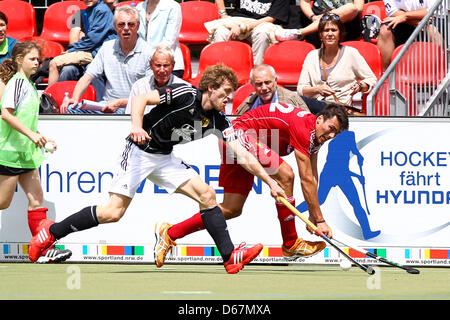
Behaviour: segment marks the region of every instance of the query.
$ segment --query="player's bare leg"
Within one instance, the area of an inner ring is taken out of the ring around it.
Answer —
[[[0,195],[0,210],[3,210],[9,207],[12,201],[15,191],[16,186],[18,181],[18,176],[12,176],[0,175],[0,188],[2,191]]]
[[[126,196],[114,193],[111,193],[108,203],[105,205],[98,205],[96,209],[97,217],[99,224],[117,222],[122,218],[126,211],[132,199]]]
[[[302,257],[309,257],[316,254],[324,249],[326,245],[324,241],[307,241],[298,237],[295,225],[295,217],[289,209],[281,203],[277,203],[276,206],[280,223],[281,230],[283,241],[282,249],[284,258],[290,261],[292,261]],[[295,176],[293,171],[289,164],[282,162],[276,173],[272,176],[283,189],[288,197],[288,201],[295,207],[295,199],[293,196],[294,180]]]
[[[215,192],[213,188],[206,183],[197,176],[182,184],[175,192],[183,194],[197,201],[200,207],[200,216],[204,226],[213,239],[223,259],[225,268],[228,273],[237,273],[247,264],[253,260],[259,253],[262,249],[262,243],[250,248],[245,248],[245,244],[235,248],[228,233],[226,221],[221,209],[217,204]],[[157,244],[155,247],[155,262],[158,267],[163,265],[167,253],[173,245],[170,238],[167,233],[167,227],[166,232],[156,232]]]
[[[238,193],[224,193],[223,202],[219,205],[224,215],[227,220],[230,219],[235,218],[241,215],[243,207],[247,198],[247,195],[243,195]]]

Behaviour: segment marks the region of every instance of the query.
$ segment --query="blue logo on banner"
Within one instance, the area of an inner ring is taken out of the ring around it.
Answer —
[[[351,205],[361,228],[364,239],[367,240],[375,237],[380,234],[380,230],[371,230],[368,218],[370,214],[365,193],[365,180],[362,167],[364,159],[357,147],[354,132],[350,131],[343,131],[338,136],[329,142],[327,158],[320,176],[320,183],[318,189],[319,204],[322,205],[327,198],[329,193],[333,187],[339,187]],[[350,158],[351,154],[356,155],[358,159],[358,165],[361,172],[352,172],[349,167]],[[362,186],[364,193],[364,208],[361,201],[356,187],[351,177],[356,177]],[[301,212],[309,210],[305,201],[296,207]]]
[[[394,242],[402,240],[411,240],[430,235],[439,231],[450,225],[450,221],[432,228],[409,234],[402,233],[392,234],[371,229],[368,217],[377,213],[372,213],[368,207],[363,166],[364,158],[360,152],[360,150],[378,138],[399,129],[393,128],[379,131],[367,137],[356,143],[355,137],[355,133],[351,131],[345,131],[329,142],[327,158],[320,176],[318,190],[319,204],[322,206],[327,199],[333,208],[332,211],[327,213],[326,219],[332,222],[332,226],[336,227],[350,236],[358,239],[379,242]],[[351,206],[358,223],[354,223],[346,214],[344,210],[341,206],[335,194],[328,196],[333,187],[339,187]],[[359,169],[356,173],[350,170],[350,160],[352,156],[356,156]],[[309,210],[305,201],[296,207],[301,213]],[[362,192],[360,197],[357,187],[352,178],[357,178],[359,182],[359,188]]]

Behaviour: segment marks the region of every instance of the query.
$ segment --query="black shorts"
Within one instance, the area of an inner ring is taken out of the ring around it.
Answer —
[[[0,175],[11,176],[15,176],[30,172],[36,169],[22,168],[16,168],[0,165]]]
[[[405,43],[414,31],[416,27],[411,25],[404,23],[396,25],[396,28],[392,28],[390,29],[392,32],[394,36],[395,40],[395,45],[396,47]]]

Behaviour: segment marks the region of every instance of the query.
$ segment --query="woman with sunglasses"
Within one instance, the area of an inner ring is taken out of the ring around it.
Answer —
[[[348,106],[352,106],[353,97],[356,93],[361,92],[366,93],[375,85],[377,78],[365,60],[356,48],[340,45],[345,31],[344,25],[337,15],[333,14],[324,14],[319,22],[318,29],[318,34],[322,44],[320,48],[312,51],[306,56],[297,86],[297,91],[299,95],[326,101],[334,102]]]

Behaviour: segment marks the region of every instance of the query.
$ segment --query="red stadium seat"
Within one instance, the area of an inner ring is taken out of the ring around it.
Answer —
[[[424,42],[413,42],[403,56],[403,64],[401,60],[397,67],[396,71],[398,75],[397,79],[399,82],[420,85],[431,85],[436,84],[445,77],[445,53],[441,47],[436,43]],[[393,52],[391,60],[394,60],[404,46],[405,45],[400,45]],[[405,73],[409,70],[409,74]]]
[[[310,43],[303,41],[292,40],[290,41],[284,41],[272,45],[265,51],[263,63],[270,65],[274,68],[277,74],[278,83],[285,86],[293,85],[297,85],[302,68],[304,60],[308,53],[316,48]]]
[[[236,116],[236,111],[239,106],[251,93],[255,91],[253,86],[250,82],[246,84],[241,86],[235,91],[233,98],[232,106],[232,110],[231,114]]]
[[[133,7],[135,7],[140,3],[145,1],[135,0],[133,1],[125,1],[119,2],[113,6],[117,7],[125,5],[129,5]]]
[[[71,23],[73,14],[79,10],[87,8],[83,1],[63,1],[61,2],[53,3],[47,8],[44,14],[43,26],[41,34],[39,36],[44,39],[58,42],[64,45],[69,44],[69,36]]]
[[[340,44],[352,47],[358,50],[358,51],[364,58],[377,78],[380,79],[383,73],[381,54],[378,47],[374,44],[369,42],[361,41],[347,41]],[[365,114],[367,107],[367,97],[368,93],[362,93],[362,109]]]
[[[246,43],[238,41],[225,41],[223,42],[218,42],[207,45],[201,51],[199,59],[199,66],[197,76],[189,81],[193,86],[198,86],[202,75],[207,67],[215,64],[222,63],[226,65],[234,70],[239,81],[239,85],[243,85],[249,81],[250,72],[254,65],[253,62],[253,53],[251,47]]]
[[[433,87],[442,82],[446,75],[445,70],[445,53],[441,46],[435,43],[427,42],[413,42],[408,48],[396,67],[396,87],[409,102],[410,108],[410,115],[418,115],[417,104],[418,96],[416,91],[426,91],[428,87]],[[391,60],[392,62],[405,45],[399,45],[394,51]]]
[[[182,14],[182,23],[179,35],[179,41],[188,44],[208,44],[207,40],[209,35],[204,25],[205,22],[219,19],[218,8],[214,3],[207,1],[186,1],[180,3]]]
[[[372,14],[377,16],[382,20],[386,18],[387,16],[384,1],[372,1],[374,2],[365,3],[363,7],[363,11],[361,13],[361,18],[365,15]]]
[[[34,7],[29,3],[25,1],[9,0],[0,1],[0,11],[4,13],[8,20],[7,31],[7,35],[12,38],[19,39],[27,37],[32,37],[37,35],[37,31],[36,16]]]
[[[192,75],[191,57],[190,50],[188,46],[182,43],[179,43],[181,50],[183,54],[184,69],[184,73],[182,79],[186,81],[188,81],[191,79]]]
[[[65,96],[65,92],[69,92],[69,96],[72,96],[73,91],[77,82],[78,81],[60,81],[47,86],[44,92],[52,96],[60,107]],[[96,101],[96,91],[94,85],[89,85],[84,94],[82,95],[81,99],[85,99],[89,100]]]
[[[43,57],[43,59],[48,58],[52,58],[61,54],[65,51],[64,47],[61,43],[44,39],[39,37],[26,37],[28,38],[23,38],[19,40],[22,41],[30,41],[34,42],[39,45],[41,49]]]
[[[379,79],[383,73],[381,54],[379,48],[374,44],[369,42],[361,41],[347,41],[340,44],[352,47],[358,50],[358,51],[364,58],[378,79]]]

